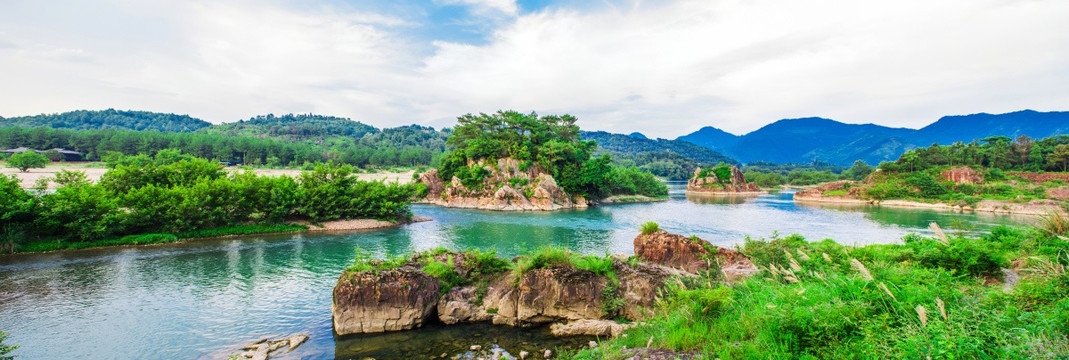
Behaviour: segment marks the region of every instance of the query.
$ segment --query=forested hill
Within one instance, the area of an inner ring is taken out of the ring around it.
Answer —
[[[267,114],[231,123],[226,123],[209,127],[202,130],[204,132],[232,136],[268,137],[297,141],[340,136],[356,138],[362,137],[367,134],[377,133],[379,130],[372,126],[346,118],[309,114],[289,114],[278,116]]]
[[[16,126],[21,127],[47,127],[59,129],[85,130],[104,129],[117,129],[124,130],[172,132],[191,132],[213,125],[201,119],[194,118],[187,115],[141,111],[124,111],[112,109],[98,111],[86,110],[79,110],[61,113],[7,118],[0,118],[0,127]]]
[[[633,154],[649,152],[672,152],[700,162],[713,163],[723,163],[739,165],[737,161],[713,150],[684,141],[674,140],[641,138],[629,135],[615,134],[602,131],[590,132],[584,131],[580,133],[583,140],[595,140],[599,147],[610,152],[626,154]]]
[[[894,128],[872,124],[847,124],[828,119],[818,118],[787,119],[781,120],[744,135],[738,136],[710,127],[676,138],[715,150],[744,162],[767,161],[782,163],[806,163],[814,161],[823,161],[846,166],[859,159],[871,164],[896,160],[903,152],[920,147],[927,147],[934,143],[948,145],[957,142],[967,143],[992,136],[1005,136],[1014,137],[1025,135],[1035,138],[1040,138],[1069,133],[1069,112],[1037,112],[1032,109],[1004,114],[979,114],[943,117],[934,123],[920,129]]]
[[[720,163],[739,165],[738,161],[710,149],[684,141],[659,139],[654,140],[633,135],[613,134],[602,131],[592,132],[585,131],[580,133],[583,140],[592,140],[597,142],[599,151],[610,153],[618,164],[633,165],[650,172],[657,176],[673,180],[688,180],[696,167],[710,167]]]

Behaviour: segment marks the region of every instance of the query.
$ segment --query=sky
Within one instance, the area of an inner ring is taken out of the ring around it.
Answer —
[[[347,117],[379,127],[418,124],[440,127],[453,125],[458,115],[510,109],[525,112],[576,115],[583,129],[673,138],[711,125],[741,135],[779,119],[818,116],[845,122],[916,128],[953,114],[1069,110],[1069,0],[898,0],[894,1],[762,0],[568,1],[546,0],[257,0],[152,1],[134,0],[2,0],[0,8],[0,116],[8,117],[84,109],[128,109],[186,114],[215,123],[230,122],[263,114],[310,113]]]

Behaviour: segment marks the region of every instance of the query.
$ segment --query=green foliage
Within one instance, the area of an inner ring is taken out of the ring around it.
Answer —
[[[111,109],[100,111],[79,110],[56,114],[45,114],[4,119],[0,119],[0,127],[10,126],[27,128],[34,127],[46,127],[77,130],[104,129],[119,129],[143,131],[176,132],[189,132],[211,126],[208,122],[185,115],[181,115],[138,111],[123,111]]]
[[[945,269],[955,273],[966,274],[973,276],[1001,276],[1000,269],[1008,263],[1004,257],[999,244],[977,239],[955,238],[950,239],[949,246],[940,243],[932,239],[913,236],[908,236],[904,239],[906,247],[912,251],[907,257],[924,267]]]
[[[490,173],[478,162],[493,163],[494,159],[510,158],[520,161],[524,168],[532,164],[552,176],[569,194],[586,196],[592,199],[599,199],[618,194],[639,194],[650,196],[667,192],[667,186],[658,182],[651,176],[638,176],[634,174],[635,170],[616,171],[610,156],[591,157],[597,143],[580,139],[575,117],[569,115],[555,116],[540,116],[534,113],[524,114],[513,111],[500,111],[493,114],[465,115],[458,118],[459,123],[447,141],[454,149],[439,159],[438,176],[444,181],[450,181],[455,175],[468,189],[480,189],[487,185],[483,182]],[[618,185],[611,182],[617,179],[628,182]]]
[[[248,225],[237,225],[198,230],[188,231],[177,234],[177,237],[181,239],[206,238],[239,235],[250,235],[276,233],[280,233],[301,231],[309,229],[307,225],[289,224],[252,224]]]
[[[20,171],[25,172],[32,168],[43,168],[51,162],[46,156],[31,150],[13,154],[8,157],[6,161],[8,167],[19,169]]]
[[[640,230],[642,235],[648,235],[660,231],[659,225],[657,223],[650,221],[641,224]]]
[[[769,241],[748,240],[742,250],[764,271],[736,284],[705,283],[695,286],[672,286],[654,309],[654,316],[623,335],[576,354],[567,353],[561,358],[590,359],[620,359],[622,349],[649,347],[701,354],[701,358],[740,359],[833,358],[867,359],[872,358],[1057,358],[1069,350],[1069,277],[1065,270],[1069,257],[1039,250],[1052,242],[1040,231],[1000,228],[981,239],[952,239],[949,246],[927,239],[914,237],[901,244],[848,247],[831,241],[807,242],[798,235]],[[1014,290],[1004,293],[1001,284],[984,285],[994,266],[989,260],[1010,256],[1027,256],[1031,264]],[[861,264],[872,280],[862,276],[853,262]]]
[[[162,152],[155,160],[113,158],[115,167],[104,174],[98,184],[91,184],[83,173],[62,171],[56,175],[56,192],[35,195],[22,189],[14,177],[0,178],[0,240],[0,250],[13,251],[31,239],[41,239],[18,250],[70,248],[79,242],[79,247],[134,243],[139,244],[145,240],[123,236],[150,233],[178,234],[179,238],[206,237],[295,231],[306,229],[303,225],[282,225],[290,218],[302,218],[314,221],[362,218],[395,220],[409,216],[410,199],[423,195],[424,187],[420,184],[401,185],[356,180],[350,166],[319,165],[295,179],[287,176],[259,176],[251,172],[240,172],[229,175],[216,163],[175,153]],[[114,243],[104,239],[125,239]]]
[[[856,160],[852,166],[848,169],[844,171],[840,174],[840,179],[859,181],[863,180],[870,174],[875,171],[875,167],[873,167],[861,160]]]
[[[441,292],[444,294],[454,287],[461,285],[467,282],[467,279],[463,278],[455,269],[453,255],[448,255],[447,262],[441,262],[432,260],[425,264],[422,269],[427,274],[442,281]]]
[[[208,129],[192,133],[178,133],[108,129],[76,130],[46,128],[0,127],[0,148],[10,148],[22,146],[41,149],[61,147],[87,153],[88,160],[102,160],[114,165],[107,157],[110,152],[130,156],[145,154],[146,158],[164,149],[178,149],[184,154],[200,158],[243,162],[248,165],[287,166],[298,166],[307,162],[325,162],[331,160],[360,167],[377,166],[406,166],[429,165],[445,150],[445,140],[449,132],[414,125],[366,132],[359,139],[331,133],[327,138],[302,135],[301,141],[279,133],[275,136],[254,131],[250,128],[245,131],[214,130]],[[327,134],[334,131],[345,132],[331,127],[315,131]],[[270,133],[270,128],[259,128]]]
[[[6,345],[2,342],[7,338],[8,334],[0,330],[0,360],[12,360],[14,356],[6,356],[15,350],[18,349],[19,345]]]
[[[626,135],[599,132],[581,132],[581,139],[596,141],[598,145],[598,152],[608,153],[614,160],[614,164],[623,167],[629,167],[633,166],[657,176],[671,180],[688,180],[697,167],[709,168],[718,163],[725,163],[733,165],[740,165],[737,161],[710,149],[681,140],[649,139],[638,138]]]
[[[902,172],[921,171],[940,166],[970,166],[987,169],[999,169],[998,173],[989,170],[984,179],[992,181],[1000,181],[1004,179],[1003,171],[1065,171],[1069,160],[1069,135],[1056,135],[1038,140],[1023,136],[1013,139],[1003,136],[994,136],[966,143],[958,142],[950,145],[942,146],[935,144],[926,148],[917,148],[903,154],[897,161],[880,163],[879,168],[887,171]]]

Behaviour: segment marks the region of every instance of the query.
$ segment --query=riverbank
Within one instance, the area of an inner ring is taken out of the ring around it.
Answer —
[[[652,318],[595,348],[561,354],[561,359],[625,359],[640,354],[661,354],[663,359],[881,358],[891,354],[906,358],[1056,358],[1069,351],[1069,316],[1064,309],[1069,303],[1069,273],[1059,259],[1069,244],[1046,229],[1020,229],[1001,227],[978,238],[910,236],[904,243],[851,247],[828,241],[810,242],[799,236],[748,241],[739,249],[763,271],[739,283],[700,282],[680,284],[659,301]]]
[[[317,224],[311,224],[305,221],[273,225],[251,225],[231,226],[193,231],[177,234],[162,234],[158,233],[130,235],[118,238],[89,242],[72,242],[68,243],[48,242],[33,242],[25,244],[19,247],[14,254],[4,254],[0,256],[9,255],[44,253],[107,248],[138,247],[185,243],[190,241],[264,235],[274,235],[307,232],[340,232],[384,229],[418,222],[433,221],[429,218],[416,216],[406,221],[388,221],[372,219],[354,219],[329,221]]]
[[[1053,212],[1065,215],[1069,215],[1059,202],[1048,200],[1032,200],[1024,203],[1001,200],[980,200],[975,206],[963,205],[956,205],[934,202],[923,202],[897,199],[889,200],[871,200],[832,196],[828,197],[822,196],[818,197],[806,196],[799,197],[797,192],[793,200],[798,203],[870,206],[876,206],[909,209],[920,209],[953,212],[981,212],[999,214],[1036,216],[1044,216]]]

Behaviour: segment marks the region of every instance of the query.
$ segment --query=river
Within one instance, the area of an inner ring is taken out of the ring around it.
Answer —
[[[493,249],[506,258],[543,245],[565,246],[586,254],[632,253],[632,242],[641,223],[654,220],[665,230],[686,235],[697,235],[720,246],[738,245],[747,237],[759,238],[798,233],[813,241],[828,238],[847,244],[894,243],[910,232],[926,233],[929,222],[937,222],[948,232],[978,233],[1000,224],[1022,224],[1030,219],[1003,215],[947,213],[925,210],[860,207],[844,208],[796,205],[788,192],[749,198],[687,198],[677,183],[668,202],[610,205],[584,210],[543,213],[512,213],[451,209],[416,204],[414,213],[434,220],[386,230],[336,234],[298,234],[205,240],[182,244],[132,248],[116,248],[0,257],[0,329],[11,334],[5,343],[22,345],[13,354],[18,359],[145,359],[224,358],[228,350],[265,336],[311,335],[308,342],[293,352],[278,358],[427,358],[444,352],[459,353],[471,343],[496,343],[512,352],[579,343],[581,339],[548,339],[542,331],[516,331],[483,325],[454,328],[437,326],[412,332],[334,339],[331,326],[331,290],[343,268],[350,263],[357,247],[380,257],[437,247]]]

